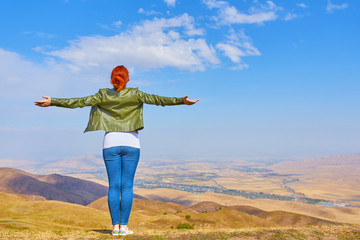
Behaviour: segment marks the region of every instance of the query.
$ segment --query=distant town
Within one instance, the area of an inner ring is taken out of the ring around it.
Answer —
[[[183,184],[166,183],[157,181],[153,181],[135,180],[134,185],[139,188],[145,188],[149,189],[158,188],[167,188],[185,191],[193,193],[198,193],[211,192],[225,194],[235,196],[241,196],[250,199],[269,199],[287,201],[293,201],[300,202],[308,204],[319,204],[329,206],[350,206],[349,204],[343,203],[335,203],[320,199],[309,198],[304,196],[295,196],[297,197],[290,196],[286,196],[274,194],[270,194],[262,192],[258,192],[242,191],[231,189],[227,189],[223,187],[203,186]]]

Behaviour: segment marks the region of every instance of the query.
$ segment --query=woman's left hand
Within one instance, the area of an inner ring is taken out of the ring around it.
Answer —
[[[184,104],[188,105],[192,105],[199,101],[199,99],[195,100],[192,100],[188,99],[188,96],[185,96],[183,99]]]

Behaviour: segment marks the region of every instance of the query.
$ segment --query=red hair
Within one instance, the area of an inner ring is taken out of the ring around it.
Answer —
[[[118,66],[113,69],[111,75],[111,83],[114,87],[116,91],[119,91],[125,88],[127,83],[129,80],[129,73],[126,67],[122,65],[120,66]]]

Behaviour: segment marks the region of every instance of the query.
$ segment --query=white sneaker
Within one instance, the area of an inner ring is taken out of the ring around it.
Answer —
[[[119,231],[119,235],[123,236],[131,234],[133,234],[133,231],[127,228],[125,229],[120,229]]]

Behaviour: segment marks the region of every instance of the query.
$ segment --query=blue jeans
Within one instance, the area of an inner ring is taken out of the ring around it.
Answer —
[[[134,178],[140,155],[140,149],[126,146],[117,146],[114,147],[103,149],[103,156],[106,167],[108,178],[109,184],[108,201],[109,209],[113,225],[121,224],[122,225],[127,225],[129,218],[133,202],[133,186]]]

